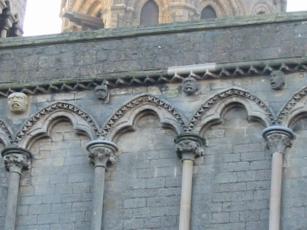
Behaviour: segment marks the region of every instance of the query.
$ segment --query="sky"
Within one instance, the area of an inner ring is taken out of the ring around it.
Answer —
[[[61,29],[61,21],[59,16],[60,10],[61,0],[28,0],[25,19],[24,30],[24,36],[32,36],[39,35],[60,33]],[[300,11],[307,10],[307,0],[288,0],[288,11]]]

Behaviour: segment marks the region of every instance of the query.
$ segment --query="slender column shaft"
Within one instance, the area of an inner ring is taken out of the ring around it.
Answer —
[[[102,228],[102,218],[103,210],[104,192],[105,172],[105,167],[95,167],[94,189],[94,191],[92,217],[92,225],[91,230],[101,230]]]
[[[91,142],[87,145],[87,149],[89,152],[90,163],[94,166],[95,170],[94,171],[94,178],[93,203],[91,223],[91,230],[101,230],[103,227],[102,218],[103,220],[103,210],[104,192],[105,174],[108,166],[114,163],[116,158],[115,154],[118,148],[111,142],[106,141],[102,140],[96,140]]]
[[[280,230],[281,210],[282,195],[283,165],[283,156],[286,152],[287,148],[290,148],[292,144],[292,141],[295,137],[293,133],[290,129],[283,127],[277,126],[273,126],[264,130],[263,136],[267,143],[267,147],[271,150],[272,154],[272,161],[271,184],[270,204],[269,223],[269,230]]]
[[[278,152],[274,152],[272,158],[272,176],[271,185],[270,204],[270,208],[269,229],[272,230],[279,230],[280,228],[280,220],[281,204],[282,184],[282,174],[283,158],[283,154]]]
[[[19,189],[20,177],[20,172],[17,172],[12,170],[12,171],[9,172],[8,189],[7,206],[7,210],[5,220],[5,230],[15,230],[16,216],[17,212],[18,198]]]
[[[180,206],[179,230],[190,230],[191,210],[192,188],[193,167],[193,163],[194,164],[192,160],[183,160],[182,179],[182,180],[181,201]]]
[[[0,34],[1,39],[2,38],[6,38],[7,36],[7,30],[3,29]]]
[[[186,133],[178,136],[175,140],[175,142],[177,145],[177,153],[178,157],[182,159],[182,181],[181,200],[180,207],[179,226],[179,230],[190,230],[191,226],[191,216],[192,198],[193,172],[194,162],[196,158],[204,155],[203,147],[204,143],[205,145],[205,140],[197,135],[193,134]]]
[[[4,25],[1,31],[0,36],[3,38],[7,37],[8,32],[9,30],[12,26],[12,17],[8,15],[6,15],[6,19],[5,20]]]
[[[21,174],[23,170],[27,170],[29,168],[31,159],[32,158],[31,154],[27,151],[23,149],[16,147],[9,147],[4,149],[1,154],[4,160],[5,166],[9,173],[8,184],[8,190],[7,205],[5,221],[4,230],[15,230],[18,201],[19,190],[20,180]]]

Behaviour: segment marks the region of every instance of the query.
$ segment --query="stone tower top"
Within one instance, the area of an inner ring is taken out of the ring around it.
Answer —
[[[22,34],[22,30],[27,0],[0,0],[0,37],[7,37],[18,36]]]
[[[284,12],[286,9],[287,0],[112,0],[62,0],[63,31],[77,31],[90,29],[122,27],[127,26],[142,26],[183,21],[189,21],[201,19],[208,19],[217,17],[267,14]]]

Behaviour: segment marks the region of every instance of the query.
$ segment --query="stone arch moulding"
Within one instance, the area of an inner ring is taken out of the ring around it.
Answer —
[[[201,19],[213,19],[217,17],[217,14],[215,9],[210,5],[206,6],[206,7],[202,9],[201,14]]]
[[[245,6],[246,5],[242,3],[242,0],[230,0],[232,12],[233,12],[232,15],[237,16],[242,16],[247,14]]]
[[[26,121],[23,126],[17,134],[15,138],[15,142],[17,142],[19,146],[23,148],[27,148],[38,138],[45,136],[49,136],[50,129],[56,120],[63,118],[67,118],[73,126],[74,130],[79,133],[84,133],[92,140],[96,139],[96,137],[100,135],[98,126],[94,119],[87,113],[82,110],[76,106],[72,104],[64,102],[57,102],[42,109]]]
[[[267,2],[258,2],[252,7],[251,11],[251,15],[257,15],[262,13],[267,14],[272,13],[273,9],[272,11],[273,7]]]
[[[0,143],[1,141],[4,145],[5,146],[10,146],[8,145],[12,144],[13,140],[13,134],[11,130],[7,124],[2,120],[0,120]]]
[[[166,19],[166,18],[170,18],[165,14],[167,14],[168,2],[168,0],[154,0],[154,2],[158,5],[159,13],[159,24],[167,22]],[[141,19],[141,13],[143,6],[150,0],[136,0],[133,5],[134,13],[134,18],[136,18],[138,23],[138,25],[140,25]]]
[[[199,133],[204,126],[212,122],[218,122],[222,120],[221,116],[224,110],[228,105],[236,103],[242,105],[246,109],[249,119],[253,120],[260,120],[265,127],[267,127],[274,123],[275,116],[271,110],[262,100],[246,91],[238,88],[231,88],[215,95],[202,104],[200,108],[194,115],[191,120],[189,124],[185,127],[185,131],[188,132]]]
[[[246,11],[244,6],[241,1],[242,0],[231,0],[227,1],[217,0],[200,0],[198,9],[199,9],[198,15],[199,14],[200,15],[202,10],[206,7],[209,6],[210,6],[216,11],[217,17],[230,16],[245,15],[246,13],[245,14]]]
[[[140,14],[140,26],[153,26],[159,24],[160,19],[159,18],[160,12],[159,7],[154,0],[148,0],[142,8]]]
[[[163,126],[171,126],[178,134],[182,132],[184,127],[186,123],[186,119],[171,105],[163,100],[157,97],[150,95],[144,94],[146,95],[141,95],[131,100],[116,111],[108,121],[102,130],[102,135],[107,139],[112,141],[118,132],[126,128],[132,128],[135,120],[139,114],[145,111],[150,111],[155,113],[158,117],[160,121]]]
[[[101,1],[97,0],[93,1],[92,0],[91,4],[89,4],[88,8],[86,10],[87,14],[90,15],[94,16],[95,17],[97,13],[101,10]]]
[[[287,127],[291,127],[291,124],[293,124],[293,122],[298,120],[301,114],[306,114],[307,110],[307,87],[305,87],[293,95],[283,107],[279,113],[277,118],[276,123]]]
[[[210,0],[204,0],[200,2],[200,7],[198,7],[198,11],[199,17],[200,19],[201,17],[202,10],[206,8],[207,7],[211,7],[215,12],[217,16],[218,17],[222,17],[228,15],[228,13],[224,7],[224,6],[220,1]]]

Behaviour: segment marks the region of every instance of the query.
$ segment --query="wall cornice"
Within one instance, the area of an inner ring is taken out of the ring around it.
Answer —
[[[220,79],[247,77],[270,75],[271,71],[279,70],[287,74],[297,72],[302,72],[307,71],[307,56],[303,57],[279,59],[272,59],[249,62],[225,63],[213,63],[194,65],[171,67],[164,70],[141,71],[135,72],[120,72],[103,75],[98,75],[94,78],[87,78],[83,80],[77,79],[71,79],[45,82],[29,83],[25,84],[17,83],[2,84],[0,87],[0,97],[6,97],[13,92],[22,92],[31,95],[52,93],[78,91],[90,90],[94,89],[97,85],[101,85],[103,81],[107,80],[110,87],[113,88],[135,86],[146,86],[158,84],[182,82],[182,80],[188,77],[192,77],[197,80]]]

